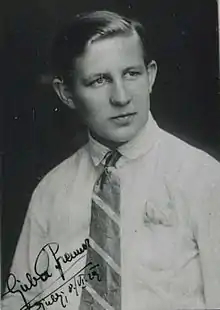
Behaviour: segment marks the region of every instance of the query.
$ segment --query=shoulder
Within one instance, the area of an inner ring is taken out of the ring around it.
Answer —
[[[87,150],[87,144],[81,148],[75,153],[73,155],[66,159],[54,168],[48,173],[42,179],[35,189],[32,196],[29,208],[33,209],[40,206],[45,207],[53,204],[52,201],[55,197],[65,189],[66,190],[76,182],[78,176],[83,169],[85,170],[90,163],[90,159],[89,154]]]
[[[189,202],[193,202],[194,205],[202,204],[205,201],[212,201],[216,204],[220,204],[220,163],[207,153],[197,148],[162,130],[160,131],[160,141],[158,147],[159,171],[163,171],[163,174],[171,186]]]
[[[84,146],[81,148],[75,153],[71,156],[66,159],[50,171],[42,180],[39,185],[39,187],[43,187],[46,186],[47,190],[53,188],[71,180],[72,182],[76,178],[78,170],[80,169],[82,161],[84,161],[88,160],[89,156],[87,152],[87,148],[88,147]]]
[[[190,210],[190,213],[196,222],[201,221],[201,219],[207,219],[210,214],[219,214],[217,218],[219,222],[220,190],[220,163],[210,155],[203,151],[194,147],[170,134],[162,130],[160,132],[161,137],[158,152],[160,160],[160,171],[164,171],[165,178],[176,197],[184,202],[185,207]]]
[[[214,158],[207,153],[195,147],[167,132],[160,130],[160,143],[159,147],[161,151],[164,163],[171,170],[173,170],[182,177],[188,178],[188,179],[196,177],[197,181],[201,177],[203,180],[218,179],[220,178],[220,163]]]

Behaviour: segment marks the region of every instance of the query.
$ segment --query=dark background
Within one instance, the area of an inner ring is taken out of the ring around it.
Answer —
[[[2,278],[3,284],[7,275],[28,204],[33,189],[44,175],[53,167],[76,150],[85,140],[85,129],[77,115],[59,102],[52,90],[47,77],[49,70],[49,59],[51,39],[62,24],[70,20],[77,12],[99,9],[115,10],[140,19],[144,24],[154,43],[154,57],[158,63],[159,71],[158,76],[152,97],[152,111],[160,126],[196,146],[203,149],[219,160],[220,156],[220,101],[217,97],[218,59],[217,30],[217,6],[216,1],[204,0],[143,0],[120,1],[113,0],[77,1],[77,5],[73,0],[23,0],[17,1],[7,0],[4,4],[4,50],[2,59],[4,63],[3,77],[4,95],[4,147],[1,151],[3,162],[3,184],[4,188],[2,218]]]

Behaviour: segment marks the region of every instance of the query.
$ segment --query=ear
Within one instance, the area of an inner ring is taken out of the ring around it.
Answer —
[[[69,91],[67,86],[63,83],[63,80],[57,77],[55,79],[54,77],[52,84],[55,91],[58,96],[62,102],[72,109],[75,109],[75,104],[74,104],[71,92]]]
[[[157,65],[155,61],[153,60],[148,64],[147,69],[149,81],[149,91],[151,94],[153,86],[156,78],[157,72]]]

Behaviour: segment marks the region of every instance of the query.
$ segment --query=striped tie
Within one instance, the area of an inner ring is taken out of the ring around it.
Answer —
[[[91,211],[90,236],[90,242],[91,246],[88,250],[87,257],[87,263],[91,262],[98,266],[100,277],[96,277],[91,279],[88,276],[87,285],[82,292],[79,310],[121,310],[121,295],[120,254],[120,185],[119,180],[114,173],[115,168],[114,167],[121,154],[117,151],[107,153],[104,170],[95,185],[93,191]]]

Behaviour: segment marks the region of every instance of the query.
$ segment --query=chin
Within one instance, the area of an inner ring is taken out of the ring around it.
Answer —
[[[130,130],[129,132],[122,134],[124,133],[117,135],[119,136],[115,139],[117,142],[122,144],[128,142],[137,136],[141,128],[139,129]]]
[[[124,144],[132,140],[136,135],[136,134],[132,135],[127,135],[123,137],[118,138],[120,137],[116,138],[118,139],[113,139],[111,140],[114,144],[119,146]]]
[[[126,132],[125,130],[121,128],[121,129],[114,132],[109,132],[102,135],[97,136],[97,135],[95,136],[96,140],[110,148],[113,147],[118,147],[130,141],[134,138],[136,137],[136,136],[139,132],[141,128],[133,128],[133,130],[126,128]]]

